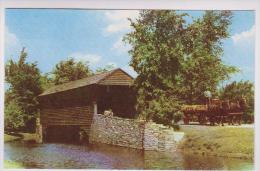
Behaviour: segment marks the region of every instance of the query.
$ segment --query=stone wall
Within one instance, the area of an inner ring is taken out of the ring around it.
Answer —
[[[92,143],[96,142],[115,145],[134,148],[141,149],[143,148],[143,137],[144,123],[138,121],[133,119],[128,119],[117,117],[111,117],[102,115],[100,114],[96,114],[98,115],[94,115],[93,120],[91,127],[89,138],[90,143]]]
[[[172,128],[169,128],[163,125],[154,123],[155,122],[148,122],[145,124],[144,137],[144,149],[146,150],[165,151],[175,151],[177,142],[176,139],[176,135],[177,135]]]
[[[160,151],[175,151],[177,143],[182,137],[179,133],[174,132],[174,130],[166,127],[160,124],[156,124],[153,122],[145,122],[139,121],[132,119],[128,119],[117,117],[111,117],[98,114],[94,116],[93,121],[90,132],[89,139],[90,143],[94,143],[96,142],[115,145],[134,148],[147,150]]]

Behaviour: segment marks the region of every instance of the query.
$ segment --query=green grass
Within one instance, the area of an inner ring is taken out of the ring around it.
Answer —
[[[8,142],[17,140],[21,139],[23,141],[35,141],[35,143],[37,139],[37,135],[36,134],[28,133],[17,133],[17,136],[14,135],[4,134],[4,142]]]
[[[35,143],[37,139],[37,135],[36,134],[28,133],[18,133],[23,136],[23,139],[21,140],[26,141],[35,141]]]
[[[243,128],[235,127],[237,128],[213,126],[215,127],[207,126],[201,126],[195,125],[193,126],[182,126],[180,131],[185,132],[185,136],[184,140],[180,143],[180,148],[187,152],[190,152],[204,154],[210,154],[219,156],[236,157],[240,157],[253,158],[254,154],[254,128]]]
[[[20,164],[12,161],[6,160],[4,160],[4,168],[7,169],[20,169],[25,168]]]
[[[20,139],[22,139],[20,137],[6,134],[4,134],[4,142],[8,142],[13,141]]]

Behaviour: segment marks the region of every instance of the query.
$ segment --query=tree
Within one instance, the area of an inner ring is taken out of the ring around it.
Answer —
[[[218,84],[223,80],[228,78],[229,74],[237,70],[233,67],[227,66],[222,62],[221,57],[223,51],[221,44],[222,39],[228,37],[228,27],[230,23],[231,13],[226,11],[224,12],[217,12],[209,11],[205,13],[202,19],[198,19],[187,25],[185,18],[189,14],[178,14],[174,11],[164,10],[144,10],[140,12],[139,18],[135,21],[130,20],[133,31],[129,33],[123,39],[133,47],[129,52],[132,57],[130,64],[138,74],[135,82],[135,86],[138,94],[137,101],[137,110],[139,114],[146,118],[150,118],[151,114],[155,118],[163,113],[169,113],[167,114],[178,112],[178,107],[173,111],[169,108],[168,112],[164,112],[165,109],[161,103],[160,96],[170,100],[172,99],[171,105],[177,106],[183,101],[187,103],[201,102],[200,101],[204,91],[209,90],[215,92]],[[161,104],[161,110],[155,109],[151,103],[157,104]]]
[[[12,111],[17,109],[17,111],[12,114],[13,118],[18,117],[16,118],[20,118],[21,111],[23,114],[23,119],[24,119],[27,131],[34,131],[35,125],[35,119],[38,113],[38,106],[39,104],[37,100],[37,96],[42,92],[41,82],[40,81],[41,77],[40,72],[38,68],[36,63],[30,63],[26,62],[27,54],[25,51],[24,47],[21,52],[19,60],[16,62],[12,60],[8,61],[5,67],[6,82],[10,85],[7,95],[9,99],[6,101],[11,103],[6,103],[7,110],[8,115],[8,111]],[[14,103],[17,103],[18,106],[15,106]]]
[[[197,19],[185,29],[184,39],[183,43],[186,44],[185,49],[185,55],[184,60],[182,63],[182,72],[181,70],[182,85],[185,85],[182,93],[185,98],[187,103],[202,103],[204,100],[203,91],[211,91],[212,95],[217,95],[217,87],[221,81],[225,80],[229,78],[230,74],[234,73],[238,71],[238,69],[232,66],[225,65],[221,59],[222,55],[223,55],[222,40],[229,37],[228,28],[231,22],[231,18],[232,16],[230,11],[206,11],[202,19]]]
[[[186,14],[177,15],[174,11],[168,11],[162,10],[158,11],[150,10],[143,10],[136,22],[131,21],[131,25],[134,30],[123,39],[128,42],[132,47],[132,48],[129,52],[132,57],[130,64],[134,69],[138,75],[135,81],[135,86],[138,94],[137,101],[137,110],[141,117],[148,119],[152,119],[158,122],[161,122],[159,118],[171,118],[167,115],[177,112],[171,110],[171,108],[165,107],[162,103],[162,98],[166,104],[168,98],[170,104],[177,107],[179,103],[179,99],[175,97],[178,89],[174,86],[178,84],[178,73],[180,72],[181,62],[181,58],[184,54],[184,48],[181,42],[183,34],[182,33],[186,21],[183,18]],[[165,109],[169,109],[166,112]]]
[[[225,66],[219,58],[209,54],[205,53],[201,50],[192,54],[190,57],[183,62],[183,69],[181,72],[181,80],[183,87],[182,95],[185,100],[187,104],[200,104],[205,102],[205,98],[203,92],[207,91],[211,92],[213,96],[217,96],[217,88],[221,81],[228,79],[230,74],[239,71],[235,67],[229,66]]]
[[[61,61],[57,64],[56,65],[52,73],[54,77],[53,80],[53,81],[55,85],[62,84],[67,82],[76,80],[84,78],[91,75],[92,73],[88,65],[88,62],[83,62],[81,61],[77,62],[73,59],[75,58],[69,58],[71,59]]]
[[[245,112],[244,120],[246,121],[248,117],[249,116],[253,116],[254,114],[254,84],[248,81],[243,81],[237,82],[235,81],[231,83],[226,85],[223,89],[220,89],[220,98],[224,100],[229,100],[234,101],[242,99],[240,98],[245,98],[247,102],[247,108]]]
[[[115,65],[111,64],[106,65],[103,69],[102,67],[97,68],[95,73],[100,73],[108,71],[115,69]]]
[[[47,88],[51,87],[55,85],[52,77],[51,73],[44,73],[46,74],[42,74],[40,80],[43,91],[44,90],[49,89]]]

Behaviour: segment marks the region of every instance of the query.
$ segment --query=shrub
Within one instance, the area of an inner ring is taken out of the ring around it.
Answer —
[[[146,110],[145,111],[147,114],[148,118],[159,124],[162,124],[171,126],[173,120],[175,120],[178,122],[181,118],[182,114],[179,112],[181,107],[181,103],[180,102],[176,97],[172,95],[162,94],[155,99],[149,102],[149,108]]]
[[[183,116],[183,112],[179,111],[177,111],[174,115],[173,119],[174,123],[178,123],[181,119],[182,121]]]
[[[4,124],[5,130],[7,130],[14,131],[19,129],[25,126],[25,124],[24,113],[16,100],[10,100],[5,106],[5,111]]]

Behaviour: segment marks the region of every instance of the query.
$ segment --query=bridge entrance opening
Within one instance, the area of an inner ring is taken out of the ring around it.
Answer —
[[[46,142],[52,142],[69,143],[78,143],[80,140],[80,128],[79,126],[71,125],[51,125],[53,126],[48,126],[46,130],[46,134],[45,139]]]

